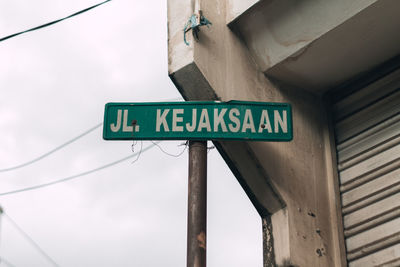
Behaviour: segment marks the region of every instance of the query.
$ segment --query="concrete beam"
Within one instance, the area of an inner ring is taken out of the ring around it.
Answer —
[[[226,14],[227,24],[231,23],[240,16],[253,6],[255,4],[261,0],[227,0],[228,4],[227,3]]]
[[[353,1],[341,0],[334,1],[312,0],[303,1],[287,0],[271,0],[259,2],[241,15],[229,25],[243,40],[260,69],[269,76],[280,80],[288,84],[318,93],[322,93],[356,75],[369,70],[400,53],[400,36],[398,32],[400,25],[400,18],[397,12],[400,8],[400,2],[395,0],[357,0]]]

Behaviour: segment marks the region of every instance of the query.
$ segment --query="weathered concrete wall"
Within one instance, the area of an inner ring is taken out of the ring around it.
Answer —
[[[228,24],[230,23],[256,3],[260,1],[261,0],[227,0],[226,17],[226,23]]]
[[[213,24],[209,29],[203,28],[200,33],[200,40],[191,44],[193,51],[193,61],[184,66],[170,64],[169,72],[172,79],[186,99],[193,100],[198,99],[243,100],[254,101],[287,102],[292,103],[294,130],[294,140],[288,143],[268,142],[219,142],[217,147],[227,162],[259,212],[263,217],[272,215],[272,227],[278,238],[274,242],[278,250],[275,254],[279,264],[290,263],[296,266],[345,266],[342,247],[343,243],[339,236],[337,203],[338,201],[332,174],[331,154],[331,147],[325,107],[320,97],[298,88],[289,87],[269,80],[254,61],[248,49],[240,38],[226,26],[226,14],[228,6],[226,0],[202,0],[201,7],[204,14]],[[182,34],[180,41],[178,37],[170,36],[169,43],[169,52],[184,43]],[[169,8],[181,9],[184,3],[174,0],[169,0]],[[202,81],[198,84],[191,82],[190,77]],[[179,52],[175,52],[170,61],[174,61]],[[169,23],[169,33],[176,32]],[[170,21],[177,18],[169,16]],[[281,210],[286,206],[285,212]]]
[[[183,30],[186,23],[188,19],[193,13],[194,6],[192,0],[169,0],[168,3],[168,65],[169,74],[188,65],[194,60],[193,55],[193,46],[187,46],[183,41]],[[188,34],[188,41],[192,42],[191,34]]]
[[[273,242],[275,257],[275,263],[279,266],[284,266],[285,264],[290,262],[290,245],[289,228],[289,224],[287,208],[284,208],[275,213],[271,217],[271,221],[273,232]]]

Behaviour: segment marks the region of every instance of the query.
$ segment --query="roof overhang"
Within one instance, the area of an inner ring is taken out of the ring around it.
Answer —
[[[272,77],[288,84],[317,93],[323,93],[353,77],[370,70],[400,53],[400,17],[397,13],[400,9],[400,1],[393,0],[363,1],[318,1],[314,0],[293,2],[289,0],[265,0],[257,3],[245,12],[229,23],[230,28],[244,41],[256,63],[268,77]]]

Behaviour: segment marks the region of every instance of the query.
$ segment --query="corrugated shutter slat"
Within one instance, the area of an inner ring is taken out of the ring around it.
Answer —
[[[338,166],[344,229],[348,262],[350,267],[387,266],[400,266],[400,88],[400,70],[396,70],[387,76],[348,96],[334,104],[335,135],[337,146]]]

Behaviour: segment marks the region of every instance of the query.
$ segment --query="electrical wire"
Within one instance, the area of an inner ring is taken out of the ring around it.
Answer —
[[[13,264],[12,264],[7,260],[3,257],[1,255],[0,259],[0,263],[3,263],[9,267],[17,267]]]
[[[32,164],[45,158],[59,150],[74,142],[90,133],[96,129],[102,126],[102,123],[100,123],[68,141],[45,153],[36,158],[33,159],[24,163],[14,166],[6,168],[0,169],[0,172],[5,172],[15,170]]]
[[[61,266],[57,264],[41,247],[24,231],[22,229],[7,213],[3,211],[3,213],[10,223],[14,226],[27,241],[34,247],[54,266],[58,267]]]
[[[5,172],[15,170],[32,164],[45,158],[50,155],[67,146],[81,138],[85,136],[96,129],[102,126],[103,124],[104,123],[99,123],[81,134],[62,144],[38,157],[24,163],[20,164],[14,166],[1,169],[0,168],[0,172]],[[163,101],[171,101],[180,100],[180,98],[175,98],[173,99],[168,99]]]
[[[137,154],[137,158],[130,163],[132,164],[138,161],[142,152],[143,142],[142,140],[141,142],[140,149],[138,153]]]
[[[50,182],[24,188],[6,192],[0,193],[0,196],[3,196],[18,193],[37,189],[53,185],[71,180],[90,174],[110,167],[129,159],[136,156],[141,153],[146,151],[158,144],[157,143],[153,143],[142,150],[142,149],[138,152],[110,163],[104,165],[84,172],[70,176]],[[138,160],[138,158],[134,161]]]
[[[0,38],[0,42],[4,41],[8,39],[12,38],[25,33],[41,29],[52,25],[68,19],[83,13],[88,11],[99,6],[111,1],[112,0],[107,0],[103,2],[102,2],[87,8],[72,14],[66,17],[50,22],[44,24],[27,30],[12,34],[5,37]]]
[[[185,146],[183,150],[177,154],[176,155],[165,151],[161,146],[153,141],[150,141],[155,145],[165,154],[172,157],[179,157],[184,153],[187,148],[188,144],[188,142],[181,144]]]

